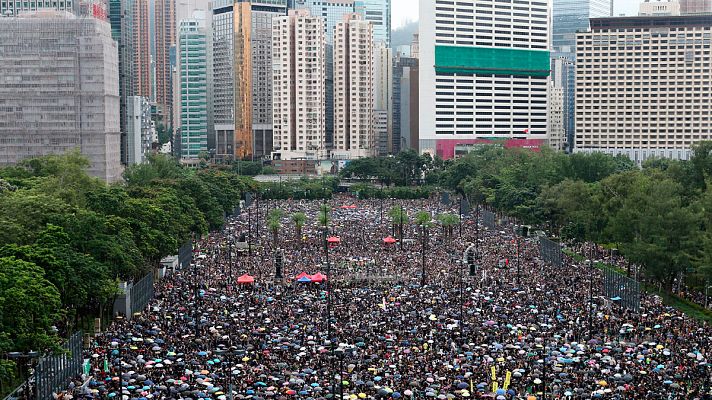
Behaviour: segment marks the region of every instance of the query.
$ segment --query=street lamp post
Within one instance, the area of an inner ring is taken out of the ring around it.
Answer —
[[[422,223],[421,227],[422,237],[422,249],[421,253],[422,261],[421,282],[421,287],[425,287],[425,261],[426,239],[426,225]]]
[[[260,206],[259,202],[260,196],[258,192],[256,195],[256,242],[259,243],[260,241]]]
[[[252,228],[251,207],[248,207],[248,250],[250,258],[252,257]]]
[[[400,242],[400,246],[402,252],[403,250],[403,226],[404,220],[403,222],[404,217],[403,212],[403,207],[401,203],[400,207],[399,220],[399,228]]]
[[[519,235],[515,233],[516,240],[516,244],[517,250],[516,248],[517,254],[516,260],[517,266],[517,285],[519,286],[521,282],[520,260],[520,240]]]
[[[592,326],[593,320],[593,274],[593,264],[590,259],[585,261],[588,265],[589,273],[589,308],[588,323],[589,337],[592,338],[593,336],[593,330]]]
[[[462,196],[461,194],[459,201],[459,235],[461,239],[462,237],[462,216],[463,212],[462,207]]]
[[[464,275],[462,265],[462,260],[456,260],[456,264],[459,271],[460,283],[460,335],[464,344],[464,331],[463,333],[464,327]]]

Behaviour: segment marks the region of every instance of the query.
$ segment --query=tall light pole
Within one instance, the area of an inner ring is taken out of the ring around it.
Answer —
[[[593,338],[593,330],[592,326],[593,320],[593,278],[594,280],[593,273],[593,262],[589,259],[585,261],[588,265],[589,273],[589,315],[588,322],[589,338]]]
[[[462,260],[456,260],[456,264],[459,271],[460,279],[460,336],[464,344],[464,331],[463,333],[464,327],[464,275],[462,265]]]
[[[403,222],[404,217],[403,212],[404,212],[402,204],[400,206],[399,221],[399,225],[400,245],[401,251],[403,251],[403,226],[404,220]]]
[[[462,204],[462,200],[463,198],[461,194],[459,201],[459,235],[461,239],[462,237],[462,219],[463,213]]]
[[[422,249],[421,253],[422,261],[421,282],[421,287],[425,287],[425,261],[426,239],[426,225],[422,223],[421,227],[422,235],[421,233],[422,239]]]

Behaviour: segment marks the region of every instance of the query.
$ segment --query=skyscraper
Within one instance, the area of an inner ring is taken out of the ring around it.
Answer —
[[[563,89],[564,128],[567,142],[571,147],[574,143],[575,131],[575,114],[574,110],[575,100],[576,31],[584,31],[589,28],[589,18],[603,17],[612,15],[613,9],[613,0],[553,0],[552,21],[552,68],[556,67],[556,60],[565,60],[559,66],[566,70],[558,71],[564,80],[554,84]]]
[[[576,151],[626,155],[639,164],[652,157],[689,159],[692,154],[691,146],[700,141],[712,140],[712,106],[712,65],[709,60],[709,49],[712,44],[712,15],[599,18],[592,19],[590,31],[577,33],[576,110]]]
[[[697,14],[712,13],[712,0],[679,0],[680,8],[681,15]]]
[[[130,11],[132,15],[131,27],[133,60],[133,69],[134,91],[132,95],[151,98],[151,62],[149,24],[149,0],[128,0],[133,2],[133,6]]]
[[[326,93],[325,103],[326,121],[326,140],[329,145],[333,143],[334,100],[333,95],[333,35],[336,24],[342,21],[345,15],[349,14],[354,12],[354,0],[293,0],[290,9],[307,9],[312,16],[321,16],[324,21],[324,28],[326,40],[325,54],[326,54],[326,79],[325,83]]]
[[[89,17],[78,17],[62,11],[44,11],[23,17],[0,18],[0,89],[0,138],[0,165],[14,164],[26,158],[52,154],[58,154],[77,149],[90,160],[89,174],[110,182],[120,180],[122,171],[120,160],[119,102],[117,43],[112,39],[110,25],[104,21]]]
[[[126,139],[127,143],[126,148],[126,158],[125,163],[128,165],[144,163],[150,153],[152,142],[152,132],[151,107],[148,99],[137,96],[129,96],[126,101],[127,107]]]
[[[127,163],[127,109],[128,97],[133,96],[134,92],[133,54],[133,2],[121,0],[109,0],[109,21],[111,25],[112,38],[116,41],[118,46],[120,113],[121,153],[121,163]]]
[[[394,112],[393,89],[393,59],[392,50],[386,46],[383,42],[377,42],[374,47],[374,75],[373,79],[374,105],[374,110],[383,111],[386,116],[385,138],[378,138],[379,142],[386,143],[385,150],[385,154],[393,154],[393,122]]]
[[[216,149],[216,155],[221,158],[235,157],[235,121],[234,113],[235,109],[234,94],[234,70],[233,27],[234,4],[232,0],[217,0],[213,5],[212,31],[213,69],[213,112]]]
[[[251,27],[249,53],[252,72],[251,87],[247,87],[252,97],[252,123],[253,157],[258,158],[270,155],[273,147],[272,116],[272,22],[273,18],[287,15],[287,9],[286,0],[251,0]]]
[[[324,83],[325,71],[325,36],[323,26],[323,18],[310,15],[308,10],[290,10],[288,16],[274,18],[272,24],[273,84],[273,158],[282,160],[305,159],[320,159],[326,155],[325,136],[325,113],[324,109],[325,87]]]
[[[154,0],[154,18],[155,40],[155,89],[156,87],[155,99],[161,110],[164,117],[163,125],[170,125],[172,98],[172,73],[171,50],[175,51],[176,39],[176,27],[175,0]]]
[[[414,82],[417,86],[417,79],[411,82],[411,73],[413,70],[417,74],[418,59],[404,56],[399,54],[394,58],[393,69],[393,102],[392,145],[394,154],[412,146],[410,135],[411,130],[410,127],[411,117],[417,119],[417,112],[411,115],[410,110],[411,101],[417,105],[417,99],[412,97],[413,91],[411,86]],[[413,144],[417,147],[417,142]]]
[[[269,155],[272,150],[272,44],[271,39],[273,18],[286,15],[287,7],[287,0],[239,0],[234,2],[222,0],[215,3],[213,10],[213,69],[215,85],[213,93],[217,154],[243,158],[257,158]]]
[[[531,146],[543,142],[547,135],[547,108],[548,78],[550,70],[549,55],[549,10],[547,2],[542,0],[525,0],[514,3],[504,3],[494,0],[476,0],[458,1],[456,6],[450,0],[420,0],[420,13],[432,18],[420,18],[419,29],[420,151],[447,158],[454,156],[454,146],[476,144],[478,138],[497,138],[510,141],[510,145],[522,145]],[[536,143],[518,140],[540,139]]]
[[[354,12],[360,15],[367,21],[373,23],[373,32],[374,42],[378,42],[385,43],[386,47],[391,48],[391,0],[355,0],[354,8]]]
[[[5,16],[16,16],[24,12],[31,12],[46,9],[65,11],[77,14],[79,9],[79,0],[30,0],[26,1],[8,0],[0,0],[0,17]]]
[[[356,13],[344,16],[344,20],[336,25],[334,36],[334,143],[333,157],[340,159],[353,159],[373,156],[376,152],[376,140],[373,127],[374,86],[373,82],[374,66],[373,25]]]
[[[193,19],[185,19],[181,21],[179,29],[179,70],[181,94],[180,126],[181,138],[181,158],[194,159],[198,158],[201,152],[208,152],[208,41],[205,17],[205,12],[195,11]]]

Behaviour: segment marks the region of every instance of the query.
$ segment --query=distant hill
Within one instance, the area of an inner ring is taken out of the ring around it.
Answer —
[[[418,22],[416,21],[407,24],[398,29],[392,31],[392,39],[391,37],[392,47],[394,48],[401,45],[409,45],[412,43],[413,35],[418,32]]]

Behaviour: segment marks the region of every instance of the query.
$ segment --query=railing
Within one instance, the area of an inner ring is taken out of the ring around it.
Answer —
[[[38,400],[52,400],[54,392],[66,389],[68,385],[69,381],[81,374],[83,361],[82,354],[82,336],[81,332],[76,332],[71,337],[67,343],[65,353],[46,356],[40,359],[35,369],[34,378],[35,391]],[[33,377],[28,380],[29,387],[32,387]]]
[[[539,239],[539,247],[541,256],[544,262],[550,265],[561,267],[563,264],[562,250],[560,244],[542,236]]]
[[[624,275],[610,268],[604,268],[603,292],[606,298],[616,302],[621,306],[638,313],[640,306],[640,283],[635,280]]]
[[[483,210],[481,211],[482,215],[483,223],[485,227],[492,229],[496,228],[496,217],[495,213],[492,212],[487,210]]]

